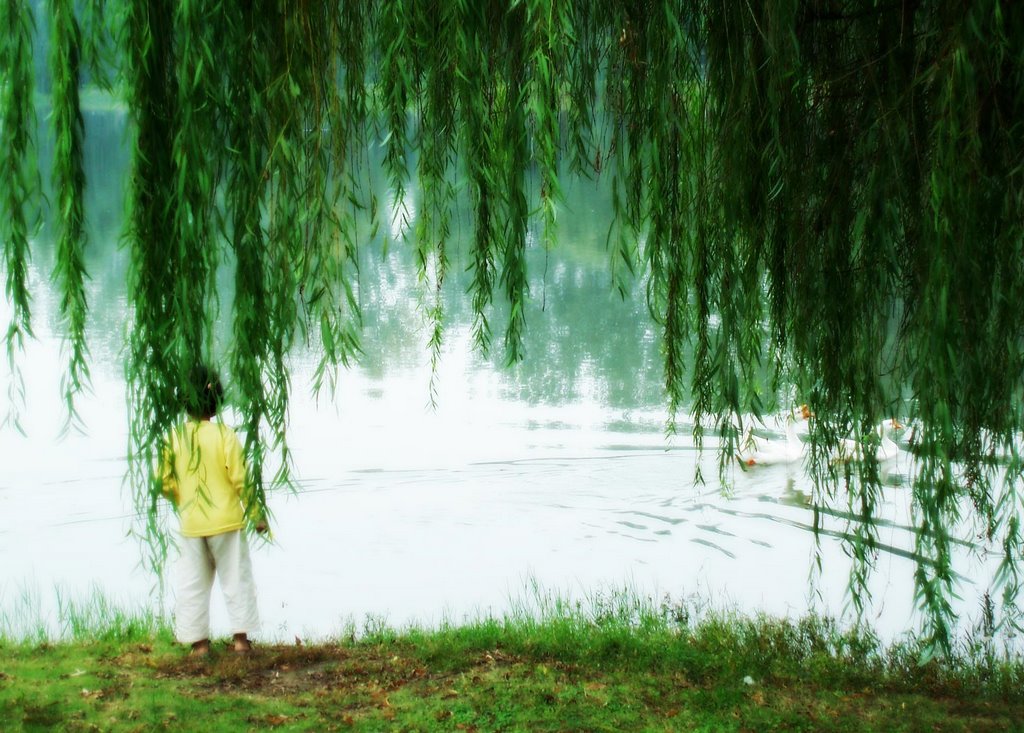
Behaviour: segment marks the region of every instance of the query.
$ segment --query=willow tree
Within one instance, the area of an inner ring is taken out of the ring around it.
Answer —
[[[609,177],[613,194],[613,282],[639,272],[663,342],[665,392],[673,423],[679,410],[691,411],[697,443],[709,429],[720,435],[723,468],[747,422],[778,406],[779,394],[799,394],[817,413],[810,462],[818,506],[844,502],[855,515],[853,597],[862,600],[875,551],[879,469],[873,458],[836,468],[827,457],[840,438],[851,434],[870,442],[873,424],[896,413],[915,420],[916,593],[932,640],[947,640],[954,620],[951,545],[956,526],[975,527],[1004,557],[994,584],[1012,621],[1021,563],[1022,298],[1024,286],[1024,8],[994,0],[765,0],[757,2],[594,0],[424,0],[210,3],[176,0],[48,0],[43,26],[52,34],[53,213],[59,224],[56,274],[70,347],[65,388],[70,402],[87,376],[84,288],[79,74],[110,80],[130,110],[134,153],[125,237],[131,256],[128,362],[133,483],[145,515],[155,519],[158,489],[149,478],[154,454],[177,415],[182,374],[214,349],[213,322],[226,307],[231,319],[230,372],[246,428],[252,502],[264,502],[265,434],[283,459],[277,481],[287,482],[288,350],[299,337],[313,340],[320,355],[319,380],[359,356],[360,315],[354,288],[361,219],[380,217],[369,185],[368,144],[385,146],[384,174],[399,197],[414,180],[423,199],[407,244],[417,252],[435,361],[445,338],[442,302],[455,204],[470,206],[473,331],[479,349],[490,350],[497,331],[510,364],[523,358],[527,228],[539,218],[545,247],[555,246],[561,180],[568,176]],[[26,259],[39,188],[33,166],[32,10],[27,0],[1,0],[0,198],[7,294],[14,313],[6,338],[11,355],[30,326]],[[234,264],[236,296],[228,305],[218,299],[213,274],[226,257]],[[154,519],[149,535],[159,558],[162,534]],[[507,302],[507,319],[495,323],[496,303]]]

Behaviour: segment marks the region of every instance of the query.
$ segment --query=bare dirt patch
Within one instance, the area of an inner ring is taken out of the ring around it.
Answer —
[[[325,691],[359,693],[369,689],[390,692],[413,682],[428,680],[431,675],[421,661],[393,650],[374,647],[354,648],[325,646],[309,647],[272,646],[256,648],[251,654],[243,656],[219,651],[205,659],[182,657],[157,663],[160,676],[194,680],[198,687],[210,691],[241,691],[266,695],[282,695],[291,696]]]

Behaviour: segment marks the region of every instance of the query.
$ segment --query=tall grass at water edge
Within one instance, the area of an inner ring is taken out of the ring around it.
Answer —
[[[23,583],[13,593],[0,591],[0,645],[69,644],[99,641],[132,643],[137,641],[160,639],[173,642],[173,632],[167,619],[157,610],[139,607],[133,609],[112,599],[98,586],[93,586],[87,593],[75,595],[60,586],[53,589],[55,603],[50,611],[45,611],[41,590]]]
[[[392,644],[411,647],[432,666],[457,670],[469,659],[492,653],[591,667],[657,672],[683,671],[695,685],[723,678],[755,683],[794,684],[810,681],[828,686],[895,691],[930,689],[1024,700],[1024,656],[994,649],[991,639],[979,632],[964,637],[946,656],[933,656],[923,641],[911,634],[888,645],[868,626],[844,626],[832,617],[811,614],[795,620],[719,609],[699,596],[657,599],[626,589],[594,592],[579,601],[533,586],[528,595],[500,618],[490,615],[460,622],[444,621],[432,629],[416,626],[396,629],[377,619],[369,619],[359,635],[351,625],[341,643]]]

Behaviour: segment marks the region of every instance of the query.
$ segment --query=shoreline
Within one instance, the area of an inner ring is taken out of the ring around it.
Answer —
[[[685,604],[656,606],[625,594],[593,608],[555,604],[536,617],[525,612],[430,628],[392,628],[379,619],[345,629],[336,638],[313,644],[297,637],[292,645],[260,645],[247,657],[232,653],[225,639],[216,639],[211,657],[196,660],[174,640],[166,621],[149,614],[83,607],[65,623],[65,639],[0,637],[0,717],[23,729],[104,730],[196,729],[199,720],[214,721],[223,729],[330,730],[677,730],[681,729],[942,730],[1006,730],[1024,720],[1024,659],[1002,659],[979,638],[959,646],[949,655],[923,662],[924,645],[908,642],[883,647],[869,629],[843,629],[832,619],[810,616],[795,621],[710,613],[696,619]]]
[[[395,630],[383,625],[323,643],[258,646],[250,656],[229,652],[227,640],[216,640],[210,658],[191,658],[160,619],[142,614],[111,617],[104,626],[80,626],[67,641],[0,639],[0,717],[18,729],[142,731],[203,729],[492,731],[497,730],[1010,730],[1024,718],[1024,661],[1001,661],[978,652],[920,663],[920,651],[903,644],[882,650],[867,632],[842,631],[830,619],[809,617],[796,622],[768,618],[708,617],[698,622],[666,613],[655,618],[622,605],[605,617],[587,618],[569,608],[546,618],[485,619],[464,626]]]

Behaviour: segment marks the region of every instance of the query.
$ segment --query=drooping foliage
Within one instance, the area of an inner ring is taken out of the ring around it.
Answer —
[[[0,240],[3,246],[5,276],[5,293],[12,305],[12,318],[6,329],[5,343],[13,377],[8,390],[8,410],[3,423],[11,422],[18,427],[17,406],[22,402],[24,393],[15,357],[26,336],[32,336],[31,326],[30,295],[28,287],[29,239],[33,226],[34,213],[38,208],[39,189],[32,138],[36,125],[32,100],[34,89],[32,70],[32,20],[29,8],[23,0],[5,0],[0,7],[0,68],[6,70],[0,81],[0,208]]]
[[[917,594],[934,640],[947,640],[953,620],[951,546],[957,526],[976,529],[1004,555],[996,583],[1012,620],[1021,563],[1022,298],[1024,283],[1024,7],[997,0],[766,0],[762,2],[539,0],[200,3],[188,0],[87,1],[84,40],[69,0],[51,0],[55,208],[60,227],[57,266],[69,341],[68,394],[86,377],[78,69],[83,47],[91,59],[114,38],[114,68],[133,123],[134,159],[126,240],[132,256],[128,363],[134,484],[158,561],[163,552],[151,463],[177,413],[183,374],[218,350],[214,328],[224,311],[231,317],[230,380],[245,424],[253,503],[263,505],[267,447],[280,452],[279,482],[287,482],[288,351],[300,337],[320,351],[319,382],[359,355],[356,249],[382,215],[368,181],[368,145],[379,145],[398,214],[413,176],[422,194],[408,244],[416,249],[435,362],[444,341],[444,288],[456,203],[471,208],[470,290],[477,346],[490,350],[500,301],[504,352],[510,364],[522,359],[530,220],[542,222],[541,247],[554,247],[561,181],[566,175],[611,178],[614,221],[608,239],[613,284],[644,277],[650,313],[661,327],[666,395],[673,421],[680,410],[691,411],[698,444],[708,428],[721,436],[723,469],[748,422],[798,396],[816,411],[811,465],[820,504],[845,501],[855,517],[853,599],[863,599],[873,559],[880,472],[870,450],[858,464],[836,464],[829,453],[845,435],[875,441],[874,425],[895,415],[914,420]],[[7,348],[29,331],[28,235],[37,189],[32,183],[31,20],[24,1],[3,0],[0,171],[7,295],[15,305]],[[215,282],[226,263],[234,269],[235,298],[221,303]]]
[[[74,398],[88,379],[87,353],[85,331],[87,309],[83,252],[85,243],[83,154],[82,141],[84,124],[80,109],[79,90],[82,39],[72,0],[48,0],[48,6],[51,29],[52,118],[55,144],[53,168],[53,192],[56,215],[54,219],[57,228],[54,279],[61,293],[60,310],[65,322],[70,350],[64,385],[69,421],[75,416]]]

